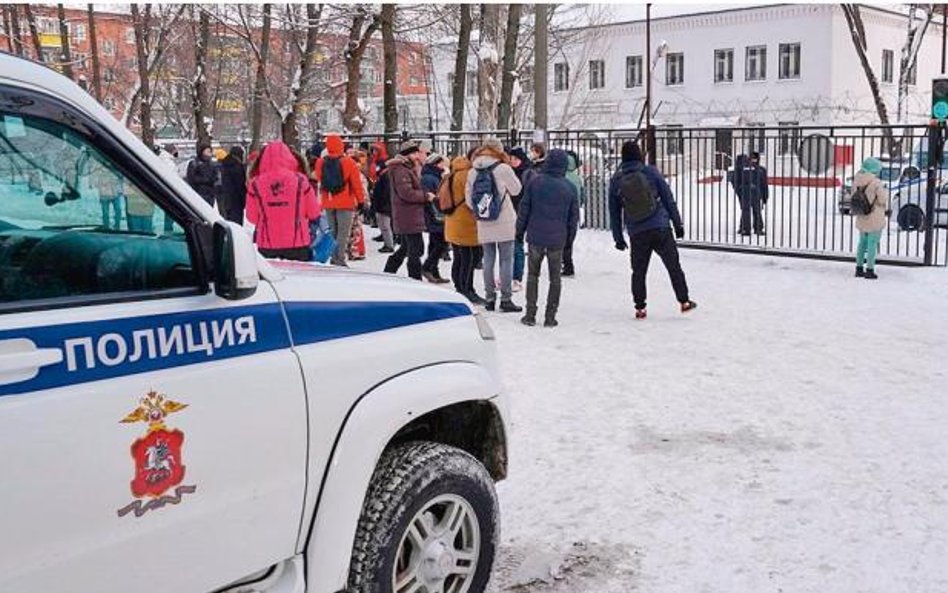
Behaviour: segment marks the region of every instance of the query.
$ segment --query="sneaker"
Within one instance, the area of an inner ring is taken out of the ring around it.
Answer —
[[[855,273],[855,277],[860,278],[864,278],[866,274],[865,275],[865,271],[863,267],[857,265],[856,268]]]
[[[452,282],[449,280],[444,278],[439,275],[435,275],[435,280],[433,281],[437,284],[446,284]]]
[[[635,319],[638,320],[642,320],[646,319],[647,315],[647,311],[644,309],[636,309],[635,314]]]
[[[575,275],[575,270],[573,266],[564,266],[562,270],[561,276],[564,277],[574,277]]]
[[[524,309],[509,300],[502,300],[500,306],[500,311],[507,313],[518,313]]]
[[[555,319],[551,318],[547,318],[544,323],[544,327],[549,328],[553,328],[558,326],[558,322]]]
[[[527,315],[525,315],[525,316],[521,318],[521,323],[526,326],[531,327],[535,326],[536,325],[536,321],[534,317]]]
[[[878,279],[878,277],[874,270],[875,269],[869,268],[867,269],[866,269],[864,278],[867,279],[873,280]]]
[[[689,300],[681,304],[681,313],[687,313],[697,308],[697,303]]]
[[[495,311],[496,307],[496,299],[485,299],[485,309],[488,311]]]
[[[384,240],[384,239],[382,235],[378,235],[378,236],[372,238],[372,241],[375,242],[383,242]]]
[[[513,293],[514,292],[520,292],[522,288],[522,286],[521,282],[517,280],[513,280],[511,285]]]
[[[394,253],[394,248],[386,246],[384,246],[377,251],[380,253],[386,254],[390,253]]]

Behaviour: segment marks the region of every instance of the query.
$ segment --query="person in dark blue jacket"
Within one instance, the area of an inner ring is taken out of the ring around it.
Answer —
[[[636,319],[644,319],[646,315],[646,277],[652,253],[658,254],[667,270],[678,301],[683,313],[693,310],[698,305],[689,299],[688,286],[680,264],[676,240],[684,237],[684,228],[680,214],[670,189],[662,174],[655,167],[644,164],[641,151],[635,141],[626,141],[621,148],[622,163],[610,182],[609,191],[609,206],[611,227],[616,249],[622,251],[629,248],[623,233],[623,225],[629,234],[631,245],[632,291],[636,312]],[[642,175],[647,183],[645,189],[651,191],[647,198],[657,201],[653,212],[644,219],[632,220],[626,211],[625,203],[635,201],[635,196],[623,196],[623,189],[639,185],[625,182],[633,175]]]
[[[440,275],[439,264],[448,249],[448,245],[444,237],[444,214],[438,209],[436,200],[427,202],[425,209],[425,221],[429,237],[427,257],[422,267],[422,276],[430,282],[439,284],[451,282]],[[421,172],[421,184],[426,194],[437,195],[448,162],[441,154],[433,153],[426,160]]]
[[[524,325],[533,326],[536,322],[539,277],[543,260],[547,259],[550,281],[545,314],[545,327],[557,327],[556,315],[560,299],[563,250],[565,246],[571,243],[577,231],[579,216],[579,197],[575,186],[565,178],[567,167],[567,154],[563,150],[555,149],[550,151],[540,172],[529,181],[520,204],[517,222],[517,239],[522,241],[525,235],[529,247],[526,315],[521,320]]]
[[[750,156],[740,155],[735,159],[734,169],[729,178],[739,200],[741,209],[741,219],[738,231],[742,236],[750,236],[753,222],[753,232],[758,235],[764,235],[765,231],[762,213],[762,206],[766,204],[769,196],[767,173],[766,169],[760,165],[760,154],[753,151]]]

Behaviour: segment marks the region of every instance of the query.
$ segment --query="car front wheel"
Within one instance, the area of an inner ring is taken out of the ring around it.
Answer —
[[[431,442],[413,442],[394,447],[384,453],[372,478],[358,527],[350,567],[349,586],[352,593],[483,593],[489,581],[499,530],[499,512],[493,483],[486,469],[477,459],[457,448]]]

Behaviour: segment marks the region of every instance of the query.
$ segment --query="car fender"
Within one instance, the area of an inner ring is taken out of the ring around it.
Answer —
[[[339,432],[320,488],[306,549],[308,593],[332,593],[346,589],[349,565],[357,526],[370,480],[380,457],[389,442],[402,427],[424,414],[455,403],[488,400],[500,395],[500,386],[485,367],[469,362],[444,362],[408,371],[380,383],[360,397],[350,410]]]

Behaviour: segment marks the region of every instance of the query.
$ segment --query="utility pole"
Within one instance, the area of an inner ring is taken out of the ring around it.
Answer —
[[[946,75],[946,49],[948,49],[948,6],[941,5],[942,17],[942,23],[943,27],[942,32],[941,65],[941,73]]]
[[[549,47],[548,38],[548,12],[549,6],[545,4],[535,4],[535,36],[534,69],[534,141],[545,142],[548,125],[548,51]]]

